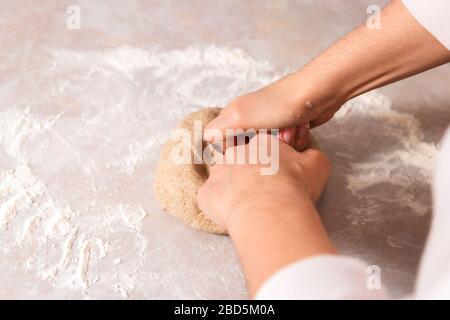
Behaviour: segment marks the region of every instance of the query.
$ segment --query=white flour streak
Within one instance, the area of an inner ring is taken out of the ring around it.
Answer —
[[[22,221],[14,235],[15,242],[3,247],[11,251],[32,248],[37,248],[37,252],[28,257],[25,263],[26,268],[36,270],[36,276],[44,280],[53,282],[56,287],[65,287],[73,289],[80,289],[87,294],[87,290],[98,278],[89,276],[92,265],[106,256],[108,246],[99,238],[95,237],[86,239],[89,234],[99,233],[105,235],[104,229],[118,221],[122,221],[140,238],[139,229],[147,213],[140,207],[135,209],[128,205],[120,205],[116,213],[112,210],[106,213],[100,224],[91,227],[95,232],[90,231],[86,224],[78,220],[80,214],[73,211],[70,207],[61,205],[48,195],[45,183],[40,180],[33,172],[22,149],[23,144],[50,129],[58,117],[51,117],[43,121],[37,120],[31,116],[29,109],[21,110],[14,108],[6,112],[0,113],[1,132],[0,141],[3,150],[15,160],[16,168],[0,171],[0,227],[5,233],[16,219]],[[146,243],[139,238],[139,251],[143,254]],[[132,285],[119,283],[118,286],[125,287]],[[15,216],[21,213],[21,219]],[[50,262],[56,258],[55,264]],[[58,249],[52,254],[54,248]]]
[[[32,51],[29,73],[21,75],[25,80],[12,79],[7,88],[21,93],[22,86],[31,90],[22,100],[22,94],[7,101],[0,99],[0,259],[19,266],[15,279],[25,272],[38,298],[64,291],[66,298],[209,298],[246,297],[245,285],[231,244],[227,239],[193,232],[160,212],[152,196],[152,169],[158,157],[160,144],[183,115],[204,106],[224,106],[232,97],[260,88],[281,76],[266,62],[257,61],[241,50],[211,46],[168,51],[123,46],[116,49],[80,51],[51,48]],[[357,207],[348,204],[356,222],[365,221],[379,208],[391,205],[397,200],[421,214],[428,210],[428,204],[420,196],[423,187],[429,180],[436,146],[423,141],[419,123],[411,116],[394,111],[387,100],[379,94],[370,93],[347,104],[337,116],[338,132],[326,138],[346,166],[344,172],[347,185],[352,194],[363,199]],[[365,157],[374,146],[365,139],[356,139],[361,145],[349,145],[356,135],[364,136],[379,132],[376,141],[381,141],[374,156]],[[30,104],[11,107],[24,99]]]
[[[43,132],[52,127],[55,122],[59,117],[58,115],[49,118],[44,121],[39,121],[31,117],[29,107],[23,111],[15,107],[14,107],[0,114],[0,126],[1,130],[0,141],[0,145],[7,154],[19,161],[25,161],[24,156],[20,151],[22,145],[25,140],[29,140],[38,134]]]
[[[9,259],[19,259],[24,256],[23,266],[39,278],[58,288],[80,292],[82,297],[127,297],[131,294],[142,294],[143,286],[139,287],[138,278],[148,274],[155,286],[175,271],[164,268],[154,273],[142,269],[149,257],[160,253],[167,244],[163,239],[174,237],[174,231],[161,235],[150,249],[148,236],[143,233],[144,221],[149,221],[147,212],[139,200],[126,200],[131,196],[146,202],[150,195],[151,185],[138,189],[133,186],[143,178],[135,175],[137,166],[154,161],[164,133],[186,113],[205,105],[223,105],[234,96],[260,87],[276,79],[278,75],[267,62],[258,62],[241,50],[212,46],[194,47],[166,52],[152,48],[145,50],[128,46],[102,51],[74,51],[49,48],[46,52],[49,56],[24,77],[35,91],[34,96],[45,100],[40,102],[42,109],[49,103],[59,106],[57,115],[40,119],[27,108],[8,108],[0,114],[0,145],[6,155],[12,159],[15,167],[0,171],[0,227],[9,232],[0,234],[4,250],[10,252]],[[167,296],[181,297],[188,288],[172,283]],[[127,182],[132,191],[120,191]],[[53,176],[52,187],[47,184]],[[32,156],[28,150],[34,150]]]
[[[0,198],[1,202],[0,209],[0,229],[4,230],[8,228],[11,222],[19,211],[30,209],[34,201],[35,201],[45,193],[45,185],[37,179],[32,174],[29,167],[22,163],[20,163],[16,169],[0,172]]]
[[[94,239],[84,240],[82,242],[79,251],[79,257],[80,261],[78,267],[79,267],[78,274],[84,290],[88,289],[90,282],[88,278],[88,273],[94,248],[98,248],[99,252],[98,256],[100,260],[106,256],[104,243],[101,239],[95,238]]]
[[[390,203],[409,208],[413,214],[423,215],[430,212],[431,206],[429,201],[425,194],[430,189],[434,160],[439,148],[435,143],[428,143],[423,140],[423,134],[418,120],[411,115],[392,110],[391,102],[381,94],[371,93],[360,97],[346,104],[337,115],[336,119],[340,125],[347,125],[346,130],[352,134],[363,137],[367,142],[356,147],[363,149],[372,147],[378,143],[384,147],[371,156],[361,161],[350,162],[350,170],[346,176],[347,188],[355,195],[366,200],[366,208],[353,208],[350,217],[353,223],[358,224],[359,220],[370,219],[371,213],[376,212],[382,203]],[[374,138],[368,137],[369,132]],[[365,117],[367,121],[360,121]],[[365,125],[356,125],[363,122]]]

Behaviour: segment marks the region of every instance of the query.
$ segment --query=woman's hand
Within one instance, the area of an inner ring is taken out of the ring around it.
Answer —
[[[257,91],[233,99],[219,116],[206,127],[205,140],[212,140],[213,136],[208,134],[208,129],[219,129],[225,133],[225,128],[240,129],[283,129],[281,135],[282,139],[287,128],[291,141],[284,141],[300,150],[304,148],[305,140],[302,134],[304,130],[296,129],[301,125],[317,126],[329,121],[346,101],[363,93],[435,67],[450,61],[450,52],[421,25],[412,16],[400,0],[395,0],[382,10],[380,18],[381,24],[380,29],[370,29],[364,24],[341,39],[300,70],[277,81]]]
[[[280,139],[300,151],[304,149],[308,142],[308,129],[319,125],[331,119],[345,101],[337,92],[337,86],[328,85],[319,80],[318,75],[307,75],[310,69],[306,67],[296,73],[287,76],[257,91],[249,93],[234,99],[223,109],[219,116],[206,126],[204,139],[210,142],[213,138],[208,129],[219,129],[226,135],[225,129],[280,129]],[[314,87],[319,82],[320,86]]]
[[[259,208],[264,211],[282,211],[284,205],[292,205],[300,201],[316,202],[324,188],[330,172],[330,165],[328,159],[320,150],[310,149],[300,153],[284,143],[279,143],[279,159],[278,172],[273,175],[262,175],[260,169],[264,166],[260,164],[216,164],[210,170],[210,175],[208,179],[198,192],[198,203],[201,209],[213,220],[228,229],[239,215],[245,214]],[[261,135],[257,135],[247,144],[228,148],[225,154],[228,158],[231,152],[235,157],[245,157],[248,161],[250,148],[261,148],[260,140]],[[268,135],[266,140],[269,144],[275,136]]]
[[[370,29],[364,24],[340,40],[300,70],[258,91],[236,98],[221,112],[220,116],[207,125],[204,137],[210,141],[214,139],[216,128],[226,135],[226,129],[282,129],[281,138],[288,143],[280,145],[280,170],[275,176],[261,176],[257,165],[220,165],[213,167],[210,177],[198,194],[199,207],[213,219],[227,228],[240,256],[251,295],[255,294],[260,285],[275,271],[289,263],[314,255],[335,252],[323,228],[313,203],[320,194],[328,177],[329,164],[324,155],[315,150],[298,153],[287,145],[302,149],[307,141],[308,126],[314,127],[328,121],[347,100],[368,91],[430,69],[450,61],[450,52],[416,21],[400,0],[394,0],[383,10],[380,17],[381,29]],[[248,146],[232,148],[237,152],[248,152]]]
[[[198,192],[198,204],[201,210],[214,221],[225,227],[229,233],[241,258],[250,292],[252,296],[263,282],[278,269],[301,258],[323,253],[333,253],[334,250],[323,228],[315,208],[314,203],[323,191],[330,172],[330,163],[321,151],[310,149],[301,153],[284,143],[279,143],[279,171],[273,175],[260,175],[261,164],[221,164],[212,166],[209,179]],[[234,152],[234,155],[245,155],[247,160],[251,148],[261,148],[261,135],[257,135],[246,145],[228,148],[226,153]],[[271,143],[277,138],[269,135],[268,138]]]

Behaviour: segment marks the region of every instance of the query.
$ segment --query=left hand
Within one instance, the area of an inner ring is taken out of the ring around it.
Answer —
[[[198,206],[211,219],[226,228],[233,242],[242,264],[250,296],[254,297],[261,286],[272,274],[291,263],[316,255],[325,254],[335,254],[336,252],[322,224],[314,204],[323,190],[330,172],[330,163],[321,151],[310,149],[300,153],[287,144],[279,142],[279,169],[275,175],[261,175],[261,165],[243,164],[217,164],[211,168],[209,178],[198,192]],[[259,142],[263,134],[258,134],[246,145],[228,148],[226,154],[230,153],[248,155],[251,148],[255,147],[260,148]],[[278,143],[273,136],[268,136],[270,143]]]
[[[200,189],[198,193],[198,204],[201,210],[214,221],[228,229],[232,226],[234,221],[239,220],[239,216],[248,214],[259,208],[260,212],[282,214],[284,206],[294,206],[300,201],[316,201],[324,188],[330,172],[330,162],[320,150],[310,149],[300,153],[285,143],[279,142],[279,171],[274,175],[261,175],[260,171],[261,165],[241,164],[217,164],[211,168],[208,180]],[[228,148],[226,154],[230,152],[245,154],[247,159],[250,148],[257,144],[260,135],[256,135],[248,144]],[[269,139],[277,139],[272,136],[268,136]]]

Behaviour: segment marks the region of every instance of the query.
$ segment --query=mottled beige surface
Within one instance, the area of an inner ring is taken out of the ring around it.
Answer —
[[[177,128],[185,130],[190,134],[191,139],[188,142],[183,139],[174,139],[170,138],[163,147],[157,170],[155,174],[155,195],[164,210],[178,218],[190,226],[210,233],[221,234],[226,234],[226,230],[222,227],[216,224],[206,217],[197,206],[197,191],[201,187],[208,177],[208,164],[202,160],[201,164],[195,163],[194,159],[198,158],[195,146],[197,142],[194,133],[194,122],[197,121],[201,123],[203,128],[220,113],[220,108],[205,108],[192,113],[185,117]],[[176,162],[173,156],[175,147],[179,150],[180,147],[190,150],[190,163],[181,164]],[[183,146],[186,142],[188,146]]]
[[[151,192],[161,147],[182,117],[206,105],[222,106],[235,96],[253,90],[285,73],[296,70],[366,19],[368,5],[383,5],[386,0],[186,0],[1,0],[0,12],[0,120],[8,112],[23,120],[0,122],[0,173],[4,178],[27,162],[30,171],[22,170],[44,186],[45,195],[17,211],[6,230],[0,230],[0,298],[61,299],[92,298],[241,299],[247,297],[242,271],[230,239],[192,229],[161,210]],[[372,97],[355,102],[341,117],[313,131],[333,165],[333,173],[318,208],[327,231],[341,253],[362,259],[381,268],[383,283],[395,297],[411,292],[429,227],[432,207],[430,175],[433,165],[431,158],[425,171],[416,167],[415,155],[423,144],[433,146],[439,142],[450,121],[450,67],[444,66],[380,90],[393,102],[390,113],[380,108],[380,101]],[[46,232],[62,233],[63,229],[54,229],[55,212],[47,209],[51,199],[62,213],[67,206],[74,212],[71,223],[79,229],[77,237],[47,237]],[[5,178],[0,181],[2,212],[10,202],[36,190],[25,183],[16,189],[9,189]],[[75,4],[81,8],[81,29],[67,30],[67,7]],[[25,221],[41,213],[41,220],[22,241]],[[420,143],[404,144],[399,137],[418,137]],[[66,246],[72,243],[72,255],[65,261]],[[38,125],[55,116],[48,129]],[[28,128],[36,134],[24,137],[22,128]],[[102,240],[106,250],[104,257],[99,249]],[[227,55],[233,48],[241,50],[237,54]],[[173,63],[178,56],[183,62]]]
[[[194,122],[199,121],[203,128],[212,120],[219,115],[221,108],[203,108],[198,111],[192,113],[186,116],[180,123],[175,130],[182,129],[189,133],[190,140],[186,141],[179,136],[175,138],[170,137],[163,147],[158,165],[155,174],[155,183],[154,187],[155,195],[161,205],[163,210],[175,216],[191,227],[214,234],[227,234],[226,230],[222,227],[216,224],[206,217],[204,213],[198,208],[196,199],[198,190],[208,178],[209,172],[209,165],[202,155],[198,156],[198,150],[194,147],[197,145],[202,145],[204,151],[206,147],[206,143],[197,141],[202,137],[194,135]],[[176,163],[173,153],[182,149],[190,150],[190,163]],[[317,141],[311,136],[307,148],[319,148]],[[194,162],[194,158],[201,159],[201,164]]]

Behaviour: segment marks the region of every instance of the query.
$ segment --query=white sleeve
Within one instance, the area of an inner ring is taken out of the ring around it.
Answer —
[[[292,264],[280,270],[270,277],[262,286],[259,290],[255,298],[261,300],[271,300],[284,299],[288,300],[299,299],[384,299],[387,297],[382,288],[371,286],[369,282],[371,274],[368,271],[368,267],[362,262],[356,259],[334,255],[322,255],[303,260]]]
[[[450,214],[450,130],[448,130],[442,144],[441,151],[437,163],[434,179],[433,192],[434,214],[433,221],[430,233],[419,270],[415,294],[416,298],[421,299],[448,299],[450,295]]]
[[[450,51],[450,0],[402,0],[407,9],[424,28],[425,28]]]

